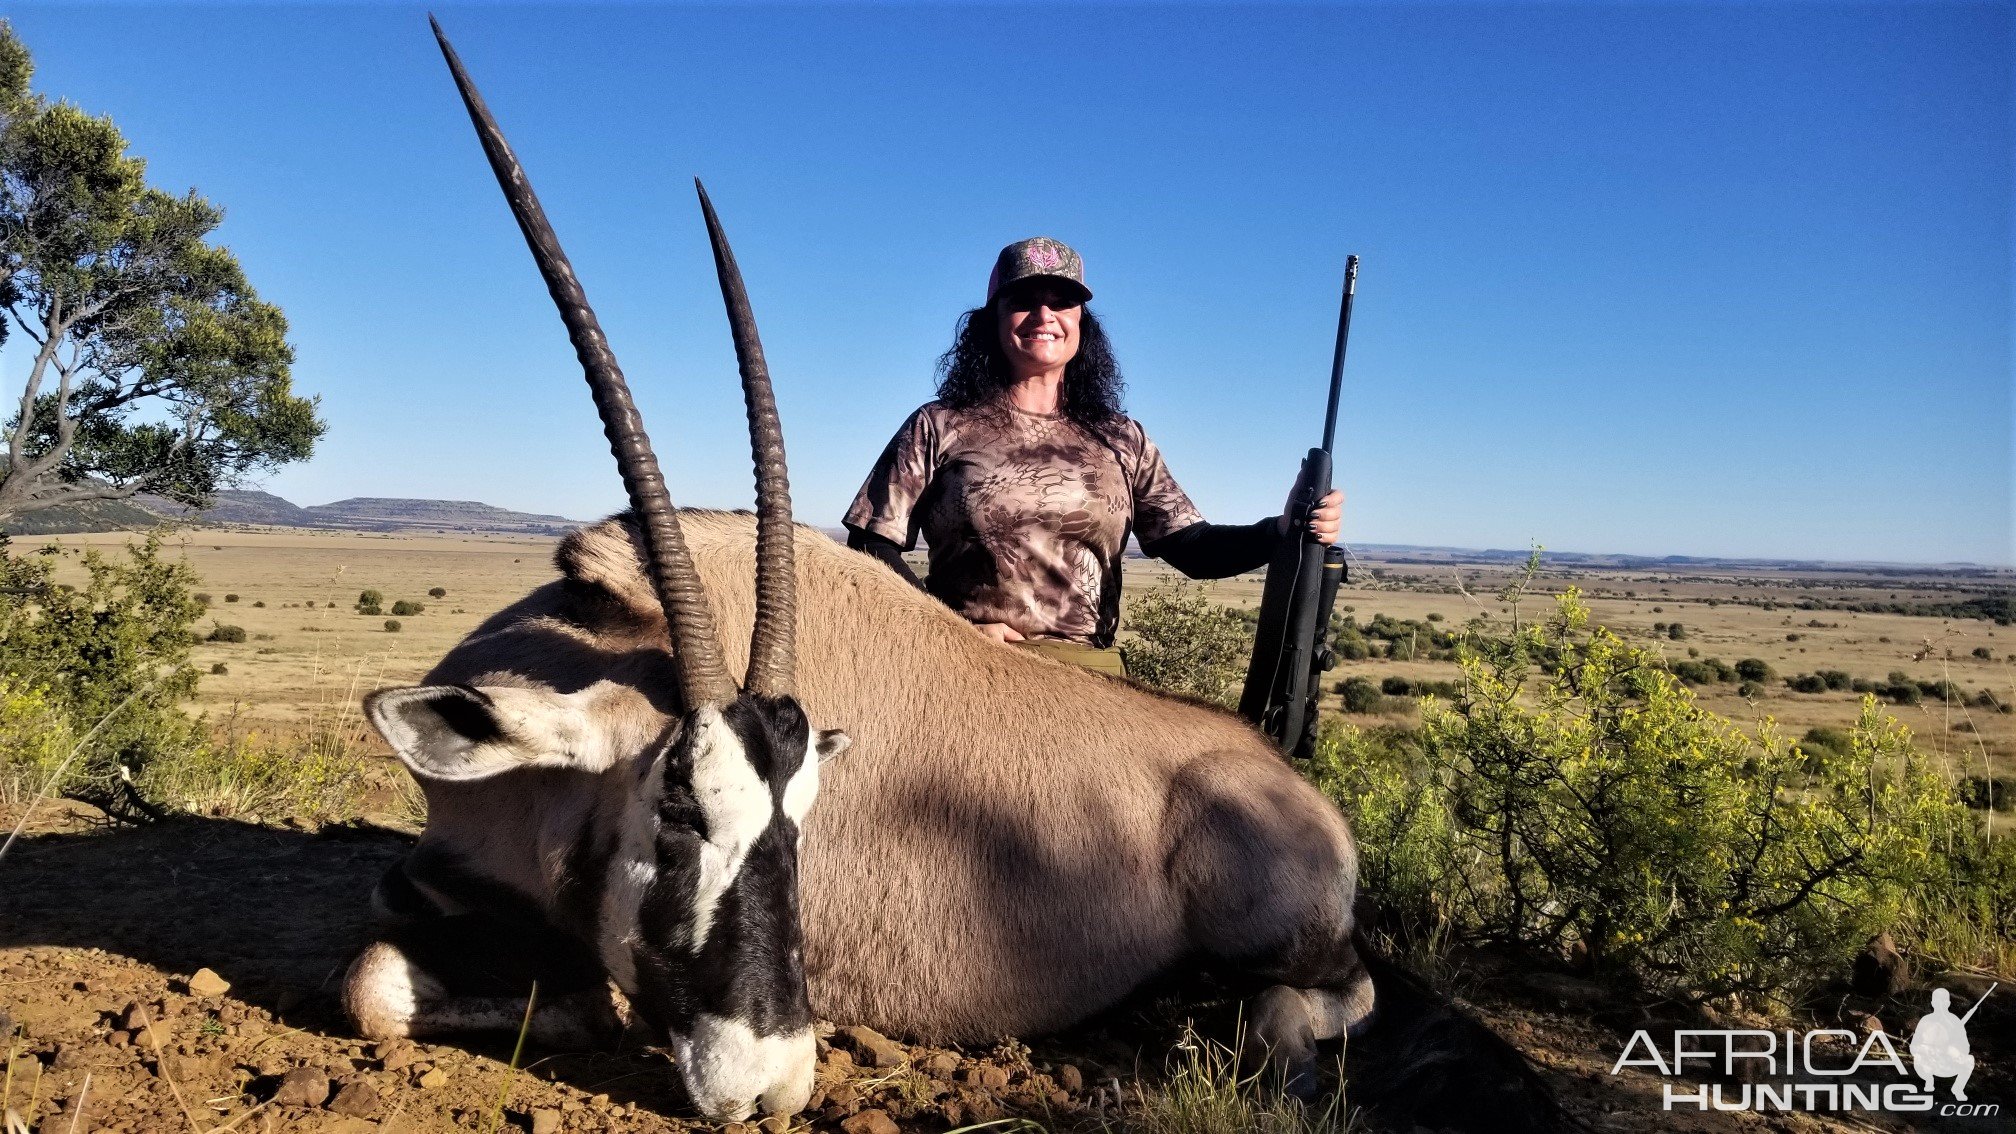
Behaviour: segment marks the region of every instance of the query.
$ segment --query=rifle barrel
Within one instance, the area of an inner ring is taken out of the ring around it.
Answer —
[[[1963,1028],[1986,999],[2000,984],[1996,982],[1972,1005],[1968,1011],[1960,1020],[1960,1024]]]
[[[1323,438],[1321,447],[1326,453],[1333,452],[1334,440],[1341,393],[1341,385],[1348,340],[1359,260],[1355,254],[1347,257],[1344,286],[1337,335],[1334,349]]]

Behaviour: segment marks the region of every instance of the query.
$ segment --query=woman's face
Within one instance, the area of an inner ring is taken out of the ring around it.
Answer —
[[[1004,289],[998,298],[997,317],[1001,345],[1012,374],[1019,379],[1057,371],[1077,355],[1080,345],[1080,324],[1083,308],[1075,293],[1066,286],[1038,278]]]

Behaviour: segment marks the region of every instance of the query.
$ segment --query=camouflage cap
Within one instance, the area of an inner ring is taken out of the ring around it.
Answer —
[[[1073,249],[1061,242],[1047,237],[1034,237],[1008,245],[999,254],[988,284],[987,299],[990,304],[1002,288],[1025,279],[1044,277],[1066,281],[1075,287],[1080,304],[1092,298],[1092,291],[1085,285],[1082,259]]]

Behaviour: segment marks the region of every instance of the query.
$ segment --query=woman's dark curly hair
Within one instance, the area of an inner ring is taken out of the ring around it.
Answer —
[[[994,303],[964,312],[956,324],[954,344],[938,359],[938,399],[953,409],[968,410],[992,403],[1015,382],[1001,346]],[[1066,366],[1061,392],[1061,411],[1069,420],[1094,431],[1122,415],[1123,380],[1109,340],[1089,306],[1081,310],[1079,352]]]

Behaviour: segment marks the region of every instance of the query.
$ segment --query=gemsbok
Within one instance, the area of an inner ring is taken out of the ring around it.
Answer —
[[[568,536],[556,554],[561,576],[489,619],[438,663],[422,686],[374,693],[368,715],[425,788],[430,816],[417,847],[374,894],[385,927],[346,974],[343,999],[359,1031],[372,1038],[518,1027],[529,979],[541,982],[534,1033],[557,1043],[583,1042],[617,1021],[605,978],[670,1042],[698,1110],[715,1117],[797,1109],[807,1098],[811,1013],[920,1041],[978,1041],[1057,1030],[1106,1009],[1157,976],[1203,965],[1245,980],[1250,1048],[1297,1094],[1314,1090],[1318,1042],[1362,1031],[1373,1018],[1374,985],[1354,943],[1355,849],[1346,819],[1255,731],[1232,714],[996,645],[882,565],[788,520],[781,442],[748,300],[711,208],[706,211],[748,397],[762,493],[757,514],[668,510],[612,363],[518,166],[443,39],[443,49],[588,370],[620,455],[635,510]],[[1389,1065],[1421,1096],[1402,1105],[1430,1125],[1514,1131],[1552,1129],[1554,1107],[1540,1083],[1507,1048],[1381,969]],[[852,750],[820,769],[845,738],[808,732],[807,717],[845,726]],[[735,700],[720,668],[748,660],[751,687]]]
[[[729,678],[708,598],[620,369],[521,168],[437,23],[435,32],[494,170],[572,337],[636,515],[653,610],[672,647],[668,660],[635,688],[604,682],[565,691],[520,680],[383,690],[369,697],[366,712],[425,789],[435,818],[407,866],[409,885],[380,891],[388,931],[354,961],[343,990],[346,1007],[364,1032],[379,1035],[494,1024],[496,1003],[481,997],[442,1006],[442,998],[497,974],[457,947],[478,940],[534,947],[529,974],[549,978],[563,1007],[609,975],[673,1052],[697,1108],[721,1118],[801,1110],[811,1093],[815,1053],[797,901],[801,833],[818,790],[820,762],[846,748],[844,733],[813,730],[793,693],[796,572],[785,452],[768,374],[737,266],[704,188],[699,193],[740,362],[757,484],[756,605],[742,689]],[[613,709],[639,688],[668,711],[645,721]]]

